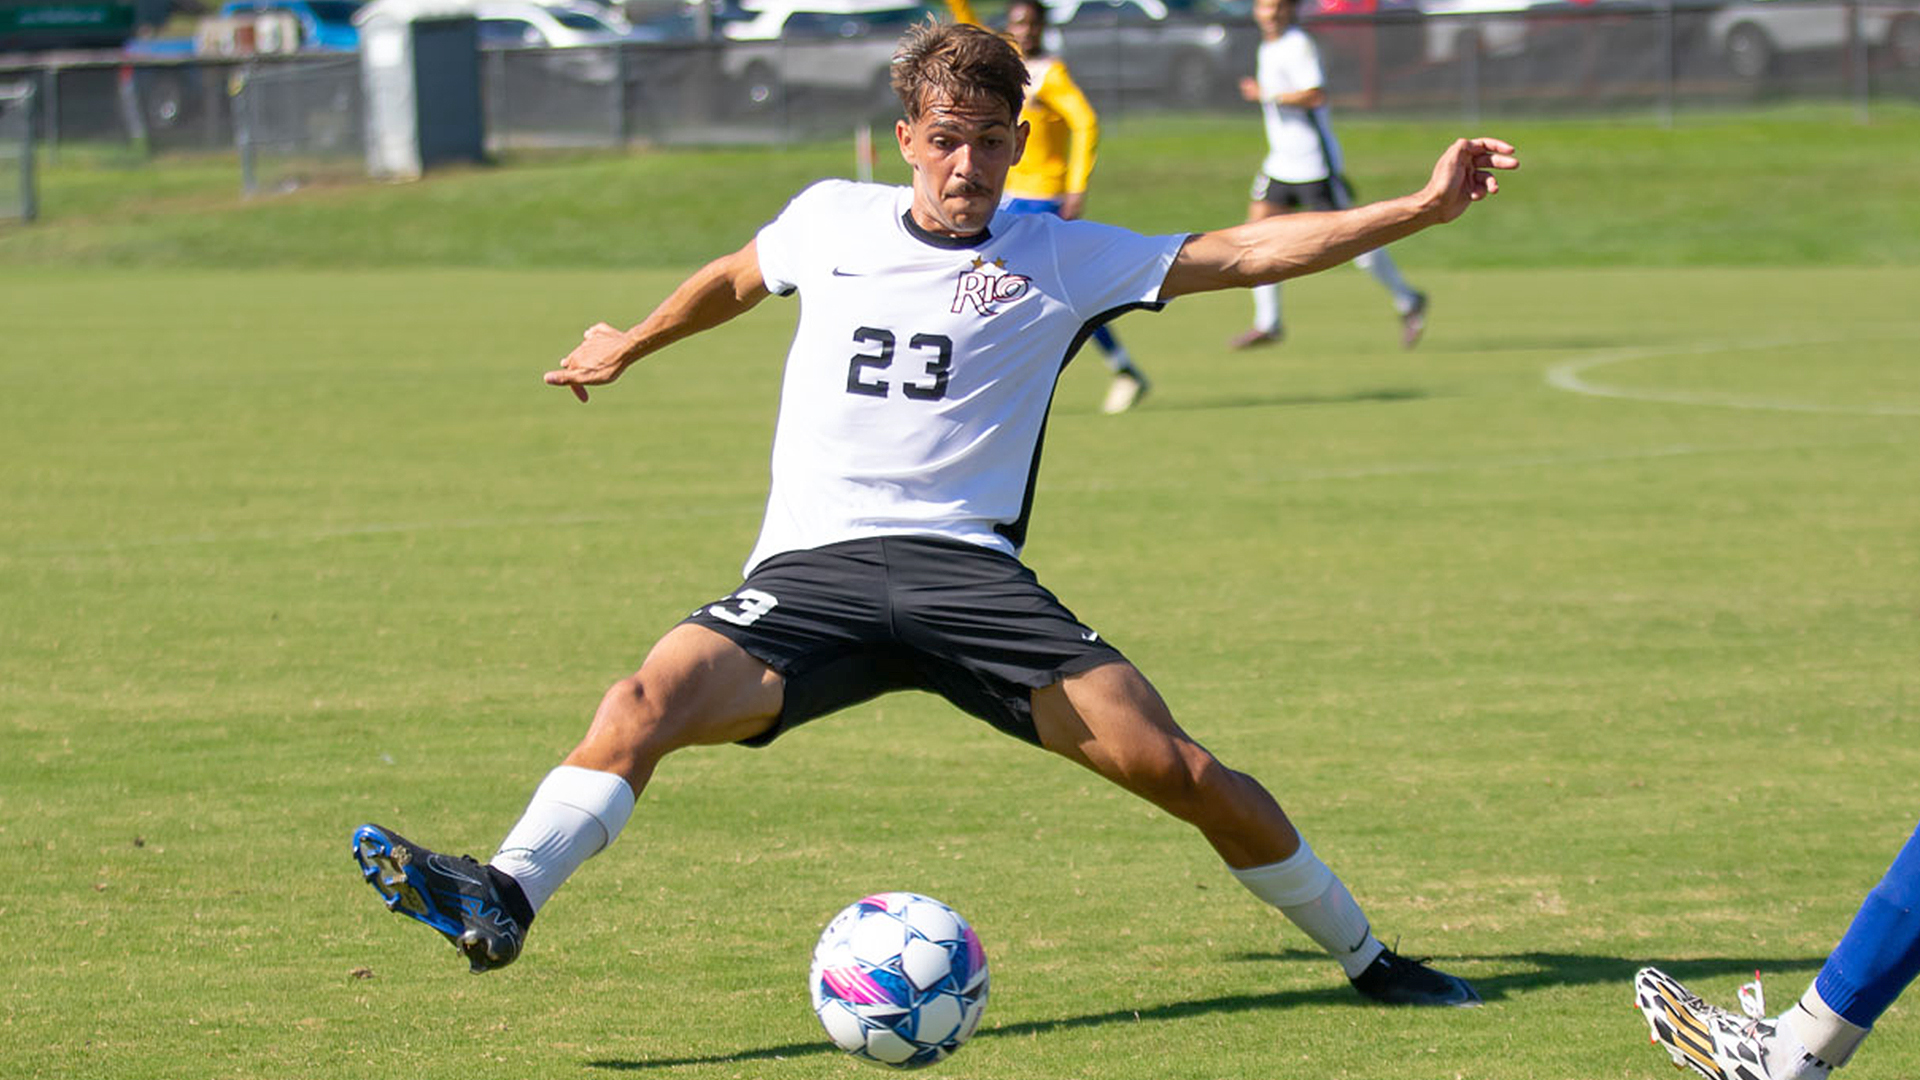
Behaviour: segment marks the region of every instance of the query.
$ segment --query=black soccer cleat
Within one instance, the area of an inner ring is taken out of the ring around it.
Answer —
[[[1472,986],[1462,978],[1431,967],[1425,961],[1403,957],[1387,948],[1361,974],[1350,979],[1355,989],[1364,996],[1384,1004],[1397,1005],[1473,1007],[1483,1002]]]
[[[412,843],[393,831],[367,823],[353,831],[353,850],[363,876],[381,895],[389,909],[419,920],[444,935],[469,961],[471,971],[476,974],[506,966],[517,958],[534,914],[519,885],[510,876],[466,856],[446,856]]]

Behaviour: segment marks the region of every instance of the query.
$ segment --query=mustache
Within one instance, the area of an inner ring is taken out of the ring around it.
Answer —
[[[992,195],[991,189],[983,185],[970,180],[958,179],[949,186],[944,194],[949,196]]]

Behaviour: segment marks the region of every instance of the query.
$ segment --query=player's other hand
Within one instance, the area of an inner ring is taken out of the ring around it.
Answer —
[[[595,324],[584,332],[582,342],[565,357],[560,368],[545,373],[544,380],[548,385],[569,387],[581,402],[588,401],[587,387],[611,383],[619,377],[629,362],[627,355],[634,345],[625,333],[604,322]]]
[[[1256,80],[1248,77],[1242,77],[1238,84],[1239,91],[1244,100],[1254,103],[1259,103],[1261,99],[1260,89]]]
[[[1437,161],[1428,185],[1423,194],[1440,222],[1447,222],[1459,217],[1473,203],[1498,192],[1499,184],[1493,171],[1518,169],[1517,148],[1503,140],[1482,137],[1457,139]]]

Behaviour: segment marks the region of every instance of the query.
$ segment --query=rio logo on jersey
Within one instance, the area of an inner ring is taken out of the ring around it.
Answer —
[[[959,315],[970,308],[983,317],[999,314],[1000,306],[1014,302],[1029,293],[1032,280],[1027,276],[1007,271],[1005,259],[984,260],[976,257],[959,272],[951,311]]]

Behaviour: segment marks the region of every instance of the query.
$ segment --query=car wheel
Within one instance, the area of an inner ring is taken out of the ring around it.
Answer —
[[[1186,53],[1176,58],[1169,68],[1168,98],[1173,104],[1184,107],[1195,107],[1207,104],[1215,97],[1218,82],[1212,62],[1204,55],[1197,53]]]
[[[745,106],[750,112],[761,113],[774,111],[781,107],[784,88],[778,74],[771,65],[756,60],[746,67],[740,83],[741,96]]]
[[[1772,41],[1760,27],[1751,23],[1740,23],[1730,29],[1723,44],[1723,54],[1729,70],[1737,77],[1748,80],[1757,80],[1767,75],[1774,65],[1776,49]]]
[[[1889,27],[1887,35],[1887,51],[1893,65],[1904,70],[1920,69],[1920,16],[1904,14],[1895,19]]]

